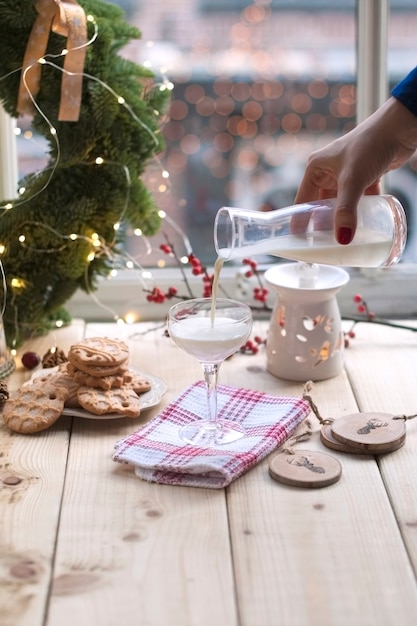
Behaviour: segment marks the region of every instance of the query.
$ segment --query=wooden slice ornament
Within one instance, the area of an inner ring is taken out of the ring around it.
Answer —
[[[364,450],[357,449],[334,438],[332,432],[331,423],[327,423],[322,426],[320,433],[320,439],[323,444],[328,448],[336,451],[341,452],[353,454],[365,454]]]
[[[339,441],[333,436],[331,424],[326,424],[321,428],[320,435],[320,441],[328,448],[340,452],[351,454],[382,454],[392,452],[402,447],[405,442],[405,435],[399,439],[396,445],[391,442],[384,446],[381,445],[378,452],[371,452],[365,450],[361,447],[356,448],[351,445]]]
[[[274,456],[271,461],[269,467],[269,472],[272,478],[281,483],[292,486],[310,488],[319,488],[331,485],[340,479],[342,472],[342,467],[338,460],[326,453],[318,451],[297,450],[292,453],[281,453]]]
[[[365,454],[378,454],[390,452],[396,450],[403,445],[405,441],[406,431],[404,420],[400,419],[394,419],[393,415],[385,413],[373,412],[360,413],[343,416],[332,422],[331,427],[331,434],[335,440]]]

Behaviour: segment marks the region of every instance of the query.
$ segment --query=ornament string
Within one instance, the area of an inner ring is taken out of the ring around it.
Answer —
[[[311,438],[312,432],[312,425],[309,419],[306,419],[303,423],[305,430],[291,437],[282,448],[282,452],[292,455],[296,454],[296,450],[292,447],[300,442],[307,441]]]
[[[333,423],[334,419],[330,418],[326,418],[326,419],[321,416],[318,408],[311,396],[311,392],[314,386],[313,381],[307,381],[304,386],[303,391],[302,398],[308,402],[313,413],[316,417],[321,425],[327,425]]]
[[[332,424],[335,420],[332,418],[324,418],[322,417],[316,404],[313,400],[310,393],[314,387],[314,383],[311,381],[307,381],[304,386],[302,398],[308,402],[313,413],[316,417],[322,426]],[[405,421],[410,420],[417,417],[417,414],[410,415],[396,415],[392,416],[392,420],[399,420],[401,419]]]

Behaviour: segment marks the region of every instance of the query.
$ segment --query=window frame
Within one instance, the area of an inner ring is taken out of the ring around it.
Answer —
[[[358,0],[357,5],[358,110],[357,121],[361,121],[375,110],[387,98],[387,51],[386,46],[389,12],[389,0]],[[412,288],[417,282],[417,264],[403,262],[396,266],[384,269],[369,269],[349,270],[350,282],[338,293],[338,302],[342,316],[348,317],[357,313],[353,298],[358,293],[362,294],[375,314],[382,317],[399,318],[411,318],[417,314],[417,289]],[[162,304],[150,303],[146,299],[147,294],[142,290],[135,270],[120,272],[117,280],[101,280],[94,298],[80,292],[76,293],[70,302],[69,308],[73,315],[79,315],[87,319],[108,319],[109,310],[114,316],[124,317],[131,307],[140,320],[163,320],[172,301],[166,301]],[[243,299],[254,285],[253,281],[244,278],[244,268],[225,265],[222,272],[222,284],[229,296]],[[173,285],[177,286],[181,280],[179,271],[174,268],[151,270],[155,285],[166,291]],[[201,278],[190,275],[189,280],[195,295],[200,295],[201,285]],[[272,307],[274,302],[274,294],[270,294],[267,306]]]

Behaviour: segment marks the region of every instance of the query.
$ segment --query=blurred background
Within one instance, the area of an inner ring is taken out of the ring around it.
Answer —
[[[307,159],[311,151],[354,127],[356,114],[357,42],[357,7],[354,0],[164,0],[117,0],[129,21],[141,30],[143,39],[131,43],[124,51],[127,57],[152,69],[158,80],[173,83],[170,108],[161,123],[167,147],[159,161],[150,166],[146,177],[159,205],[179,227],[169,234],[174,241],[180,230],[186,234],[196,255],[206,264],[212,264],[215,258],[213,243],[213,221],[218,208],[224,205],[269,210],[291,205]],[[391,0],[387,47],[389,88],[396,83],[417,64],[417,7],[414,0]],[[417,247],[413,242],[417,226],[417,162],[413,161],[387,177],[386,190],[402,200],[408,216],[410,236],[404,260],[416,262]],[[18,145],[20,174],[34,171],[44,156],[42,144],[35,140],[27,142],[23,132]],[[169,260],[158,251],[162,235],[158,235],[153,243],[154,252],[146,258],[150,266],[162,266]],[[133,237],[128,242],[129,251],[134,255],[138,240]],[[169,173],[168,181],[161,181],[161,168]]]

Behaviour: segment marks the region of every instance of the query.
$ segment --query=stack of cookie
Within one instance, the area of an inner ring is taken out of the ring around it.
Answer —
[[[151,383],[138,373],[130,369],[128,364],[129,354],[128,346],[122,341],[103,337],[93,337],[73,345],[68,352],[68,362],[60,365],[57,371],[37,376],[31,384],[16,392],[11,393],[3,409],[3,421],[13,431],[26,434],[41,431],[52,425],[59,417],[65,408],[81,408],[96,416],[116,414],[136,419],[140,413],[140,395],[151,389]]]
[[[128,366],[129,351],[127,346],[123,341],[97,337],[85,340],[81,343],[72,346],[68,354],[68,363],[63,369],[78,386],[76,393],[76,397],[80,406],[91,413],[98,415],[113,413],[119,414],[134,418],[139,416],[140,410],[139,394],[150,390],[150,383],[130,370]]]

